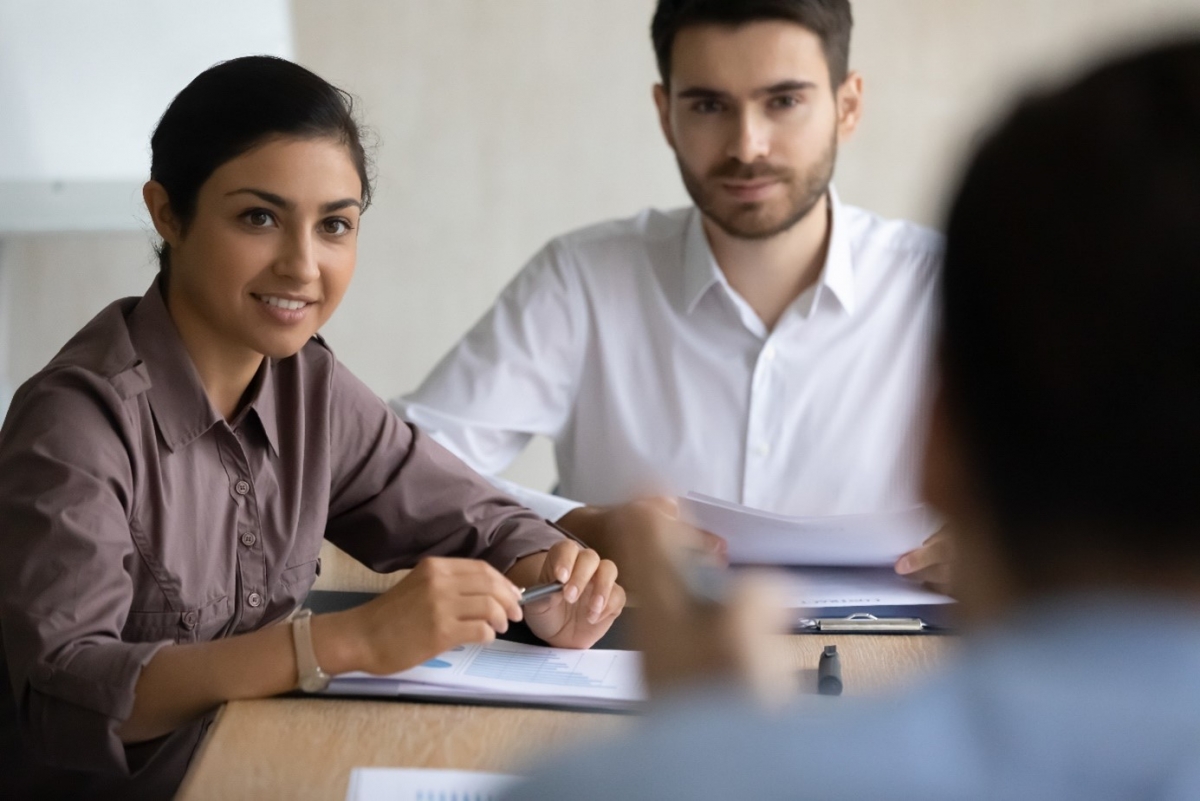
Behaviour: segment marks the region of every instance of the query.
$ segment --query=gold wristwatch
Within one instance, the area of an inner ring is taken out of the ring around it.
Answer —
[[[332,677],[319,666],[312,643],[311,628],[312,611],[308,609],[301,609],[293,616],[291,624],[298,676],[298,686],[301,691],[309,693],[319,692],[327,688]]]

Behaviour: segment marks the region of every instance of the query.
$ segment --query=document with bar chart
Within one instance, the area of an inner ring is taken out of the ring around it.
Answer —
[[[515,775],[455,770],[384,768],[354,768],[351,773],[346,801],[500,801],[505,792],[521,779]]]
[[[386,696],[526,705],[633,711],[644,701],[646,696],[641,674],[640,656],[637,652],[617,650],[576,650],[498,641],[488,644],[472,644],[458,647],[409,670],[388,676],[375,676],[363,673],[348,673],[337,676],[324,693],[333,695],[366,696]]]

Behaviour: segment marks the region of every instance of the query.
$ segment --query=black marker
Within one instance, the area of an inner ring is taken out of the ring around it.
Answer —
[[[843,685],[841,677],[841,667],[836,645],[826,645],[820,657],[818,669],[818,694],[838,696],[843,692]]]

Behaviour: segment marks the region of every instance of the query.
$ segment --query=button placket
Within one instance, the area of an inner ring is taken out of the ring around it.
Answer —
[[[766,461],[772,452],[773,446],[770,437],[773,418],[769,406],[772,389],[771,370],[776,360],[777,352],[773,342],[768,340],[760,350],[751,375],[745,435],[741,503],[750,503],[753,488],[761,486],[763,482],[759,478],[767,469]]]
[[[237,568],[242,589],[238,631],[253,629],[267,609],[269,596],[266,583],[265,557],[261,541],[262,528],[255,491],[254,476],[246,450],[255,446],[246,442],[231,431],[222,444],[233,496],[237,506],[235,526],[233,532],[239,546],[236,556]]]

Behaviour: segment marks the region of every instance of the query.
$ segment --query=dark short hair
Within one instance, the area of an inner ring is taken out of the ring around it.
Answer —
[[[274,136],[331,137],[346,145],[361,180],[363,208],[368,205],[372,194],[369,163],[355,117],[352,97],[305,68],[284,59],[268,56],[250,56],[222,62],[204,71],[176,95],[161,118],[151,138],[151,178],[165,187],[173,212],[186,227],[193,218],[200,188],[217,168]],[[169,268],[169,247],[164,243],[159,252],[160,267],[165,271]]]
[[[819,37],[834,89],[842,84],[849,72],[850,39],[853,22],[849,0],[659,0],[651,25],[651,35],[663,84],[670,84],[672,50],[677,34],[686,27],[709,24],[736,26],[758,21],[777,20],[792,22],[809,30]]]
[[[1025,101],[987,141],[969,166],[949,216],[942,293],[944,312],[941,357],[948,404],[964,432],[966,446],[1014,569],[1029,577],[1090,555],[1156,569],[1184,560],[1200,564],[1200,39],[1164,46],[1108,64],[1062,90]]]

